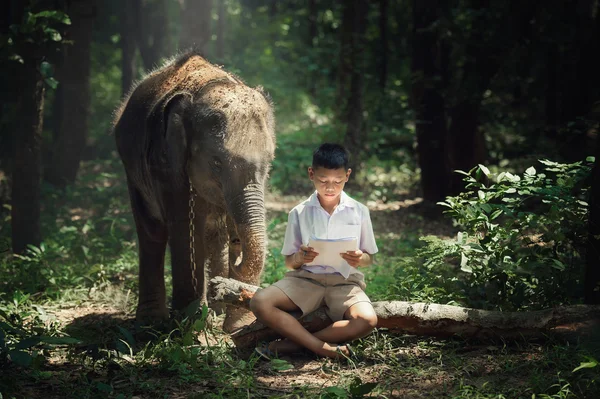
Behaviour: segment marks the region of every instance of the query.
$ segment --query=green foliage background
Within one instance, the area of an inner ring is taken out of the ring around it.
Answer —
[[[28,369],[24,382],[14,380],[9,374],[0,377],[0,393],[16,393],[27,384],[40,384],[56,378],[59,391],[78,397],[131,397],[141,392],[156,397],[169,394],[171,386],[184,390],[191,384],[206,383],[205,397],[248,397],[248,392],[258,392],[256,357],[239,353],[224,340],[205,346],[197,345],[197,336],[215,333],[207,324],[207,309],[194,304],[179,318],[162,329],[148,330],[120,321],[101,331],[68,326],[52,316],[62,308],[108,304],[131,316],[137,301],[137,258],[136,241],[122,166],[116,155],[111,130],[112,114],[122,98],[118,23],[119,0],[99,2],[92,52],[90,136],[78,183],[62,191],[43,185],[43,245],[19,256],[0,254],[0,366]],[[499,310],[527,310],[581,302],[582,279],[591,160],[568,161],[560,141],[581,138],[581,124],[562,126],[553,139],[544,136],[543,86],[533,78],[545,61],[546,42],[524,61],[528,48],[518,48],[483,98],[481,123],[489,150],[490,163],[465,172],[466,190],[438,205],[447,208],[447,216],[432,221],[426,213],[411,209],[388,211],[374,225],[380,251],[375,265],[365,272],[372,300],[400,300],[449,304]],[[337,116],[336,89],[340,3],[327,4],[319,15],[317,36],[307,42],[307,7],[296,0],[282,5],[274,16],[262,2],[225,0],[227,14],[224,58],[216,59],[216,38],[210,42],[208,59],[235,73],[252,86],[262,85],[274,101],[277,123],[277,149],[270,179],[270,191],[275,199],[300,200],[313,190],[305,175],[314,148],[324,141],[343,141],[345,130]],[[366,156],[356,163],[348,190],[353,197],[371,205],[384,205],[419,196],[420,173],[415,153],[416,138],[410,93],[410,52],[411,12],[403,2],[391,2],[389,25],[389,67],[386,89],[380,89],[378,63],[381,51],[377,29],[378,11],[371,7],[365,59],[372,61],[365,73]],[[421,379],[451,363],[454,375],[450,397],[483,398],[518,397],[524,393],[507,382],[480,383],[476,364],[466,363],[460,352],[467,344],[460,342],[416,341],[378,333],[358,343],[358,350],[369,365],[382,364],[393,373],[374,385],[351,374],[325,390],[297,387],[284,395],[339,398],[387,394],[400,384],[392,375]],[[518,343],[539,358],[525,381],[527,397],[594,397],[599,391],[596,349],[554,341],[547,345],[525,342]],[[288,214],[284,211],[268,211],[269,246],[262,285],[272,284],[286,273],[280,250]],[[450,19],[442,21],[458,42],[486,44],[473,27],[480,15],[460,1]],[[486,349],[486,363],[499,358],[502,375],[521,376],[528,364],[503,344]],[[572,23],[559,24],[550,10],[542,13],[546,26],[555,27],[547,40],[565,47],[574,36]],[[89,373],[99,371],[103,378],[84,375],[74,382],[51,367],[54,355]],[[52,138],[53,77],[48,64],[45,138]],[[0,244],[9,243],[9,203],[0,210]],[[5,167],[9,136],[0,134],[0,167]],[[279,360],[272,363],[271,373],[281,373],[294,366]],[[174,56],[179,26],[171,23],[169,41]],[[11,127],[11,107],[3,104],[2,128]],[[413,357],[402,350],[410,346],[427,354]],[[177,2],[170,2],[170,20],[177,18]],[[453,53],[457,66],[466,61],[466,54]],[[119,386],[114,370],[131,381]],[[382,222],[407,214],[390,228]],[[439,223],[439,234],[433,235],[426,225]],[[0,196],[8,180],[4,173],[0,177]],[[49,26],[46,38],[58,38]],[[337,367],[325,364],[323,369],[329,372]],[[138,80],[148,72],[138,69]]]

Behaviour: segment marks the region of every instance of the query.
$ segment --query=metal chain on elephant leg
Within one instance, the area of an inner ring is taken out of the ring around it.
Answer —
[[[190,257],[190,264],[192,276],[192,281],[196,299],[200,298],[198,290],[198,283],[196,273],[197,269],[195,251],[195,214],[194,210],[195,204],[195,198],[196,194],[194,189],[190,178],[188,176],[189,188],[189,202],[188,200],[189,208],[189,241],[190,249],[189,253]]]

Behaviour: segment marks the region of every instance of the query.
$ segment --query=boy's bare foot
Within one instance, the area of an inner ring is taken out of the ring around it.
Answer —
[[[316,354],[323,357],[327,357],[335,359],[349,357],[353,354],[351,352],[346,345],[341,345],[325,343],[321,349]],[[296,353],[302,351],[303,347],[287,339],[281,339],[283,340],[274,341],[269,344],[268,348],[272,353],[283,354]]]
[[[318,354],[322,356],[337,359],[350,357],[352,354],[347,345],[341,345],[325,343],[322,349]]]

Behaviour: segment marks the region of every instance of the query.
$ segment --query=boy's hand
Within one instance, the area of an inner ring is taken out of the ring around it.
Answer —
[[[298,259],[302,259],[302,264],[306,264],[312,262],[318,255],[318,253],[314,251],[314,248],[303,245],[300,247],[300,251],[298,251]]]
[[[349,251],[340,254],[343,259],[347,261],[349,265],[353,267],[357,267],[359,264],[363,255],[363,252],[359,249],[360,250],[353,251]]]

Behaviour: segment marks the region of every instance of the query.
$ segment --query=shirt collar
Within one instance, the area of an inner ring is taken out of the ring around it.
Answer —
[[[354,203],[352,199],[343,191],[342,192],[340,198],[340,202],[338,206],[338,209],[342,209],[345,207],[354,207]],[[318,200],[317,191],[315,190],[308,200],[308,204],[306,205],[310,206],[321,207],[321,205]]]

